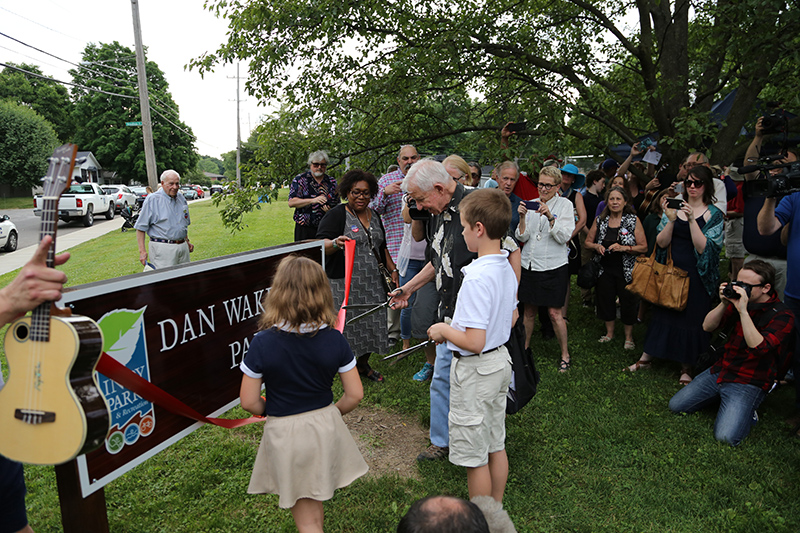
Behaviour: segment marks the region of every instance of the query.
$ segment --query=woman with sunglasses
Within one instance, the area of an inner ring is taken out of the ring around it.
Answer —
[[[655,306],[646,337],[643,353],[639,360],[628,368],[629,372],[650,367],[654,358],[668,359],[681,363],[680,384],[685,385],[692,381],[691,372],[698,355],[708,349],[710,335],[702,330],[703,319],[711,308],[711,299],[719,287],[719,260],[723,237],[723,213],[715,207],[713,175],[710,169],[704,166],[697,166],[689,170],[684,183],[683,202],[680,209],[667,208],[667,196],[662,198],[663,213],[656,239],[658,259],[663,263],[669,246],[675,265],[689,273],[689,293],[687,307],[681,312]]]
[[[348,305],[383,304],[387,299],[387,292],[379,267],[379,262],[390,272],[394,283],[398,284],[399,274],[386,246],[385,231],[378,214],[367,206],[378,191],[378,182],[373,174],[356,168],[346,173],[339,184],[340,197],[346,202],[331,209],[321,220],[316,237],[325,240],[326,272],[330,280],[335,305],[338,310],[344,298],[345,288],[345,270],[344,243],[349,240],[356,240],[355,254]],[[357,365],[360,375],[376,382],[384,382],[383,376],[369,366],[369,358],[372,353],[386,354],[390,348],[385,311],[380,310],[344,328],[343,333],[357,359]],[[347,320],[365,311],[366,306],[347,311]]]

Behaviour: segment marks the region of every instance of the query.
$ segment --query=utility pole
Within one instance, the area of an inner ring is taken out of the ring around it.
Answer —
[[[154,150],[151,118],[149,104],[149,96],[145,66],[145,61],[141,35],[141,30],[138,3],[138,0],[131,0],[134,30],[138,84],[141,113],[142,119],[143,135],[148,183],[152,190],[157,190],[158,182]]]
[[[237,70],[236,74],[237,88],[237,143],[236,166],[237,187],[241,188],[241,169],[240,165],[241,159],[241,148],[240,119],[240,89],[239,64],[237,61]]]

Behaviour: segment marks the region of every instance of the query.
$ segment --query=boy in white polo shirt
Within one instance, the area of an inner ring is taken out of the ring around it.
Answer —
[[[511,206],[507,196],[498,189],[479,189],[467,195],[459,205],[464,238],[469,250],[478,254],[478,258],[463,269],[464,275],[451,324],[439,323],[432,325],[427,332],[436,343],[447,342],[454,355],[450,373],[451,390],[449,420],[450,462],[467,467],[469,498],[484,495],[502,501],[508,474],[508,462],[505,450],[505,418],[506,396],[512,373],[510,357],[504,345],[509,339],[517,303],[517,279],[507,259],[508,252],[501,249],[501,241],[508,229],[511,218]]]

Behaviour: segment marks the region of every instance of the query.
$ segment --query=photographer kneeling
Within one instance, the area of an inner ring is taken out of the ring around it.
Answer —
[[[793,315],[774,293],[775,269],[769,264],[760,260],[754,260],[745,264],[737,277],[737,282],[720,284],[721,302],[706,315],[703,324],[704,331],[711,332],[720,328],[724,331],[731,330],[720,357],[711,367],[695,377],[692,382],[673,396],[669,403],[670,410],[676,413],[693,413],[720,399],[720,405],[714,427],[715,439],[736,446],[747,436],[753,424],[758,420],[756,410],[774,384],[789,355],[787,347],[794,323]]]

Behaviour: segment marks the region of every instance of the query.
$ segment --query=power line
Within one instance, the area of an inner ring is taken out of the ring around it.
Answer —
[[[78,64],[62,58],[51,53],[47,52],[4,33],[0,31],[0,35],[18,43],[71,65],[109,79],[122,83],[127,85],[119,88],[125,89],[129,89],[136,92],[136,85],[130,80],[115,77],[100,71],[93,69],[82,64]],[[177,110],[173,108],[168,104],[159,100],[154,97],[150,97],[168,110],[179,119],[179,114]],[[130,71],[116,67],[104,65],[104,67],[116,70],[128,74]],[[97,80],[99,78],[89,78],[87,81]],[[125,56],[128,57],[136,57],[134,56]]]
[[[62,35],[78,42],[85,43],[85,40],[76,38],[76,37],[69,35],[44,25],[34,20],[28,18],[12,11],[4,7],[0,7],[0,9],[34,24],[58,34]]]
[[[90,91],[130,99],[137,99],[137,97],[115,93],[78,84],[59,80],[25,70],[15,66],[0,62],[0,66],[21,72],[27,75],[46,80],[76,87]]]

